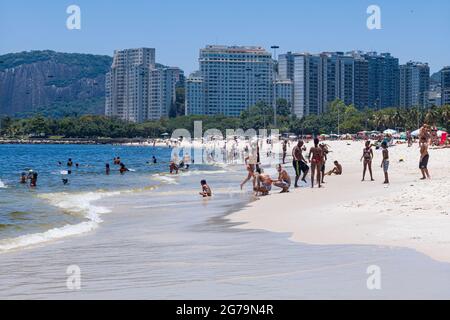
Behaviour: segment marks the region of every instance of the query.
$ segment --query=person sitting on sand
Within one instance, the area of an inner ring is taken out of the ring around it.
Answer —
[[[286,170],[285,171],[280,163],[277,167],[277,170],[279,174],[278,179],[272,183],[277,187],[281,188],[282,189],[281,193],[285,193],[289,192],[289,189],[291,185],[291,179],[289,175]]]
[[[423,180],[430,179],[430,175],[427,166],[428,168],[429,156],[428,147],[428,143],[425,137],[420,138],[420,160],[419,167],[421,171],[423,177],[420,179]]]
[[[202,192],[198,193],[202,196],[206,198],[206,197],[210,197],[212,196],[212,192],[211,189],[207,183],[206,180],[201,180]]]
[[[338,161],[334,161],[334,163],[335,167],[330,171],[326,174],[329,176],[334,175],[332,174],[338,175],[342,175],[343,171],[343,169],[341,163],[340,165]]]
[[[373,152],[370,141],[366,141],[362,156],[360,160],[360,162],[364,160],[363,175],[362,181],[365,181],[365,177],[367,169],[369,169],[370,177],[371,177],[371,181],[374,181],[373,177],[372,168],[372,163],[374,155]]]
[[[383,168],[385,179],[384,184],[390,184],[388,172],[389,168],[389,154],[387,142],[384,141],[381,145],[382,149],[383,159],[381,164],[381,168]]]
[[[260,192],[262,196],[264,196],[268,195],[272,188],[272,185],[273,181],[270,177],[269,175],[264,174],[262,169],[260,169],[261,173],[256,174],[256,184],[254,190],[255,191],[257,196]]]
[[[127,169],[124,163],[120,163],[120,168],[119,170],[120,174],[124,174],[124,173],[129,171],[128,167]]]

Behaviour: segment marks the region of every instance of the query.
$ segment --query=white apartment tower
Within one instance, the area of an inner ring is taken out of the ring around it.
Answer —
[[[198,113],[210,115],[219,114],[230,116],[239,116],[242,111],[260,102],[272,105],[274,77],[272,55],[263,48],[244,46],[214,46],[201,48],[199,61],[200,69],[195,77],[190,77],[187,81],[186,108],[187,114]]]
[[[115,50],[111,71],[106,76],[106,97],[105,114],[108,116],[114,116],[126,121],[139,123],[148,120],[156,120],[168,115],[170,107],[175,101],[175,87],[180,78],[181,70],[177,68],[157,67],[155,60],[155,49],[151,48],[140,48],[136,49]]]

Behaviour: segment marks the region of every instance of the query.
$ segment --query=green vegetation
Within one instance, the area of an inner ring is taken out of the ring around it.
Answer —
[[[105,99],[102,97],[96,97],[94,98],[89,98],[82,100],[76,100],[71,102],[59,101],[55,101],[55,102],[45,106],[39,107],[36,111],[20,113],[16,113],[14,117],[21,118],[30,118],[36,115],[41,115],[45,117],[57,119],[68,117],[78,117],[84,115],[99,115],[104,114]]]
[[[1,119],[0,135],[7,137],[25,137],[32,136],[39,137],[92,138],[107,137],[112,138],[159,137],[164,133],[170,133],[177,128],[183,128],[193,132],[194,126],[194,121],[203,121],[203,130],[215,128],[220,130],[225,134],[225,129],[260,129],[273,127],[273,112],[272,108],[263,104],[258,104],[243,112],[239,118],[226,117],[222,115],[212,116],[181,116],[146,122],[139,124],[129,123],[113,118],[92,115],[64,117],[60,119],[50,118],[40,115],[25,119],[15,119],[8,117]],[[338,132],[338,122],[340,133],[356,133],[364,130],[405,129],[414,130],[423,123],[445,128],[450,128],[450,106],[434,107],[427,110],[391,108],[378,111],[370,110],[359,111],[351,105],[346,107],[340,100],[332,103],[329,111],[319,116],[315,115],[307,116],[301,119],[288,115],[289,106],[281,99],[278,103],[278,127],[281,132],[290,132],[298,134],[329,134]]]

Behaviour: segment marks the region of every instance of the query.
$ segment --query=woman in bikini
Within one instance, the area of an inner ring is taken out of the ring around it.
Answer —
[[[368,167],[371,178],[371,181],[374,181],[372,171],[372,161],[374,156],[370,141],[366,141],[365,146],[363,150],[363,154],[360,161],[364,160],[364,164],[363,175],[362,181],[365,181],[365,177],[367,169]]]
[[[308,158],[311,164],[311,183],[313,189],[314,187],[314,183],[315,173],[317,170],[317,181],[320,189],[322,187],[321,184],[321,170],[323,163],[323,149],[319,146],[319,142],[320,142],[318,138],[314,138],[314,147],[311,148],[310,151]]]

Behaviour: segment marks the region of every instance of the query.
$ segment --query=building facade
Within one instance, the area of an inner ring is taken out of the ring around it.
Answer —
[[[207,46],[200,50],[200,57],[199,59],[200,69],[198,74],[203,82],[202,86],[197,85],[199,80],[192,81],[187,87],[187,100],[186,104],[188,112],[195,112],[195,110],[203,110],[203,114],[211,115],[220,114],[231,116],[239,116],[242,111],[259,102],[262,102],[268,105],[272,105],[274,73],[273,70],[274,66],[271,54],[263,48],[259,47],[215,46]],[[201,87],[203,98],[190,92],[191,88],[197,90]],[[198,100],[205,104],[202,107],[198,106]],[[194,96],[197,102],[188,101]]]
[[[292,107],[293,105],[293,81],[288,79],[284,80],[279,79],[275,81],[275,88],[276,100],[281,99],[286,100],[288,104]]]
[[[155,120],[168,115],[171,106],[175,101],[175,87],[182,77],[182,72],[179,68],[157,67],[155,60],[155,49],[151,48],[139,48],[137,49],[115,50],[114,57],[110,72],[106,76],[106,91],[105,114],[108,116],[114,116],[126,121],[135,122],[139,123],[148,120]]]
[[[430,79],[430,68],[427,64],[416,62],[409,62],[406,64],[400,66],[400,106],[405,108],[418,107],[427,108],[429,103]]]
[[[280,56],[279,69],[279,79],[287,78],[293,81],[293,111],[296,116],[301,117],[313,114],[320,114],[328,110],[332,102],[338,99],[348,105],[353,104],[357,109],[374,108],[379,109],[399,105],[400,81],[398,60],[387,53],[380,54],[355,51],[346,53],[340,52],[324,52],[320,54],[298,53],[288,53]],[[426,86],[425,80],[421,87]],[[421,78],[425,76],[421,72]]]
[[[450,105],[450,66],[446,67],[444,67],[441,72],[441,105]]]

